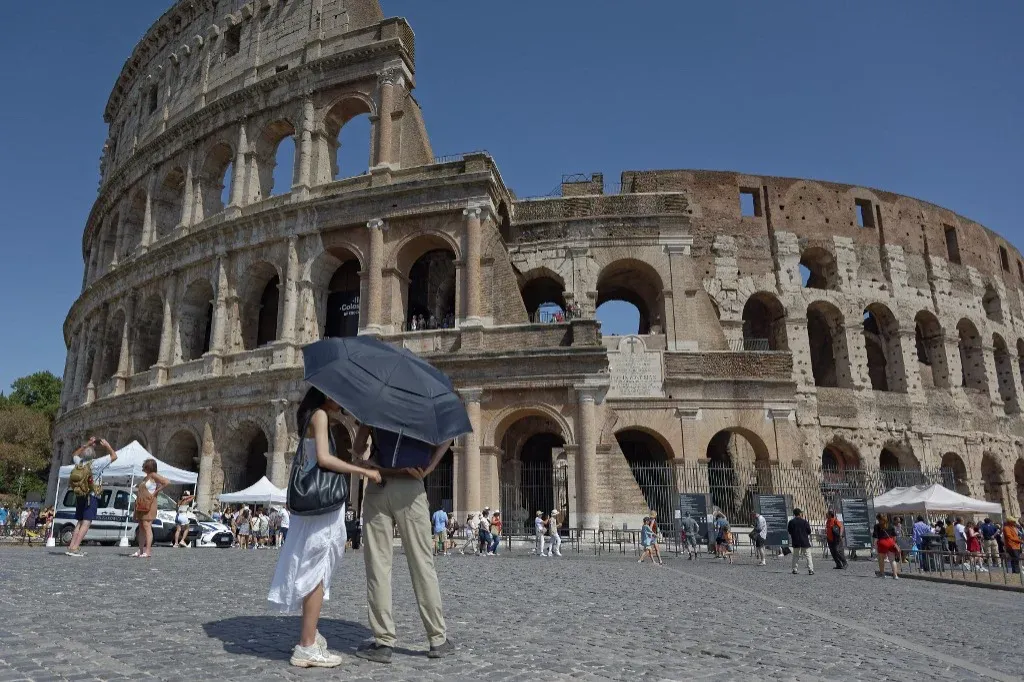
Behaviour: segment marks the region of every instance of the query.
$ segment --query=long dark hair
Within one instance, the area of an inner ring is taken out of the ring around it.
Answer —
[[[296,425],[298,429],[304,430],[315,411],[323,407],[327,399],[325,395],[317,388],[311,387],[307,392],[301,401],[297,409],[296,416]],[[306,433],[300,433],[300,438],[304,438]]]

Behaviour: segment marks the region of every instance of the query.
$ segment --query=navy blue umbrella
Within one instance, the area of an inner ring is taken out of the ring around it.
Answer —
[[[439,445],[472,430],[465,407],[445,374],[406,349],[399,349],[370,336],[324,339],[303,348],[306,380],[336,402],[364,424],[434,445]]]

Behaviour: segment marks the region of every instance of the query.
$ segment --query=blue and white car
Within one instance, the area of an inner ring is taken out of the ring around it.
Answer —
[[[132,544],[138,545],[138,524],[127,512],[134,507],[135,490],[127,486],[119,485],[105,485],[100,493],[96,519],[91,524],[84,541],[105,544],[116,544],[124,533]],[[174,539],[177,502],[161,491],[157,497],[157,516],[152,523],[154,543],[171,543]],[[75,514],[75,492],[66,490],[56,506],[53,529],[55,539],[60,544],[69,545],[76,525]],[[194,541],[200,535],[200,526],[194,514],[189,513],[190,523],[188,542]]]

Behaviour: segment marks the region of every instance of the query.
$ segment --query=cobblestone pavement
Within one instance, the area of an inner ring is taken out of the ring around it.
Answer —
[[[428,660],[403,556],[395,560],[396,617],[401,645],[391,666],[374,665],[350,655],[367,637],[364,574],[361,553],[349,553],[335,576],[331,600],[325,607],[321,628],[332,649],[345,654],[345,664],[334,671],[292,669],[286,662],[298,630],[298,618],[270,615],[263,606],[277,551],[158,549],[152,561],[129,560],[126,549],[91,547],[87,559],[66,558],[59,550],[0,548],[0,680],[89,680],[93,679],[236,680],[343,678],[347,680],[684,680],[773,679],[777,680],[922,679],[936,680],[1021,679],[1020,635],[1024,632],[1024,595],[950,585],[875,578],[868,562],[857,562],[849,572],[834,571],[827,560],[818,560],[816,576],[790,574],[788,562],[770,560],[762,569],[744,556],[731,566],[719,561],[668,558],[666,567],[639,565],[627,555],[566,554],[562,559],[538,559],[523,552],[495,558],[452,556],[437,561],[450,634],[460,648],[450,659]]]

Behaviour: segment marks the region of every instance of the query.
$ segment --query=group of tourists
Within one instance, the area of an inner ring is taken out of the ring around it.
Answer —
[[[287,537],[292,517],[285,506],[268,506],[269,511],[259,504],[252,509],[244,503],[233,510],[230,505],[220,512],[214,514],[213,518],[229,528],[234,538],[232,547],[255,550],[259,549],[280,548]]]
[[[19,512],[15,506],[9,509],[5,506],[0,506],[0,534],[14,535],[23,533],[27,534],[38,533],[47,534],[52,523],[54,512],[53,506],[41,509],[35,506],[25,506]]]
[[[488,507],[484,507],[480,512],[468,514],[463,530],[464,543],[460,550],[460,554],[475,553],[479,556],[494,556],[498,554],[503,526],[503,522],[500,510],[492,510]]]

